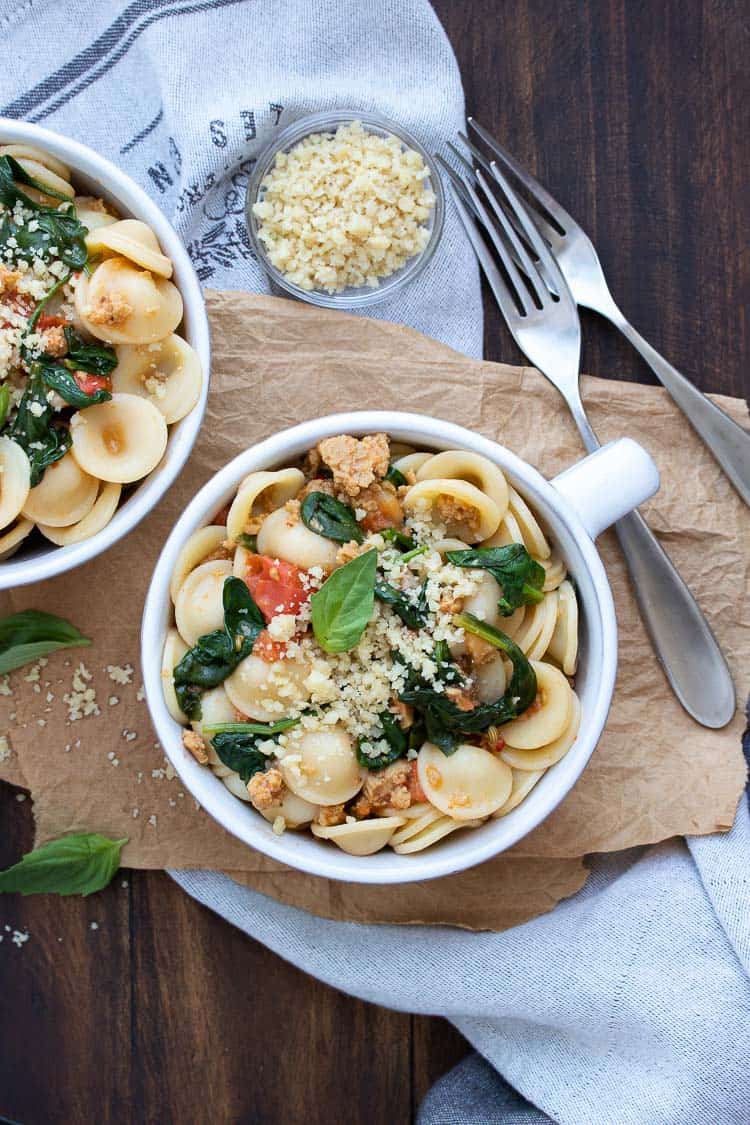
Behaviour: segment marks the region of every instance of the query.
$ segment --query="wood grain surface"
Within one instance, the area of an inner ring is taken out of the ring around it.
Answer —
[[[7,896],[0,899],[0,1115],[24,1125],[280,1123],[394,1125],[411,1121],[429,1085],[467,1052],[467,1043],[445,1021],[399,1014],[357,1002],[303,975],[184,896],[164,874],[123,872],[105,892],[83,901]],[[543,181],[595,239],[618,302],[645,336],[703,389],[742,395],[748,392],[750,112],[750,9],[740,0],[439,0],[434,4],[454,47],[462,71],[468,109]],[[585,320],[584,369],[597,375],[650,381],[646,366],[614,332],[592,316]],[[0,786],[0,867],[14,862],[31,842],[31,806],[7,786]],[[513,362],[519,357],[493,306],[487,301],[486,356]],[[19,949],[7,929],[28,932],[28,941]]]

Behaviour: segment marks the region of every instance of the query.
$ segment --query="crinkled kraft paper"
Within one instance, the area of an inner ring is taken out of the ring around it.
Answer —
[[[704,729],[689,719],[670,691],[645,635],[615,540],[609,533],[598,542],[614,590],[620,633],[620,664],[614,702],[604,735],[583,777],[557,811],[511,851],[468,872],[422,884],[377,888],[328,882],[290,870],[237,842],[201,811],[166,762],[152,730],[140,683],[138,663],[140,610],[155,560],[176,517],[198,488],[232,457],[263,437],[305,419],[350,408],[406,409],[448,419],[499,441],[552,477],[583,454],[576,431],[556,391],[534,370],[470,360],[404,327],[317,310],[286,300],[235,293],[208,293],[213,332],[213,375],[207,415],[189,464],[162,503],[127,539],[84,567],[54,580],[0,595],[0,614],[32,607],[65,615],[94,640],[92,647],[54,654],[44,666],[21,669],[10,676],[12,695],[0,694],[0,732],[7,732],[12,751],[0,764],[0,776],[32,790],[39,842],[69,831],[89,830],[130,837],[122,861],[133,868],[218,868],[271,896],[334,918],[360,921],[439,922],[500,930],[546,911],[585,882],[584,854],[655,842],[672,836],[728,830],[746,777],[741,748],[742,714],[721,732]],[[740,699],[747,698],[750,663],[750,522],[747,511],[710,455],[665,393],[658,388],[584,377],[583,396],[602,441],[628,434],[646,446],[660,466],[663,487],[643,511],[705,610],[733,669]],[[747,408],[738,400],[718,397],[721,407],[747,425]],[[98,713],[72,720],[83,687],[90,688],[88,707]]]

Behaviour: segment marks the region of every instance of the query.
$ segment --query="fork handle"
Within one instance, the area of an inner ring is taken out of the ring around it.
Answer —
[[[731,720],[736,710],[736,696],[730,672],[722,652],[698,604],[674,565],[638,512],[625,515],[614,525],[630,576],[634,594],[658,659],[675,694],[686,711],[698,722],[710,728],[721,728]],[[566,398],[588,453],[600,448],[600,444],[588,420],[579,394],[568,394]]]
[[[648,343],[617,309],[604,313],[639,352],[705,443],[745,503],[750,506],[750,433],[738,424],[701,392]]]

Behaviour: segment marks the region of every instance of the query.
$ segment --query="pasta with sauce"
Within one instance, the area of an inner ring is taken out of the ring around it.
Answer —
[[[103,199],[77,195],[69,168],[36,146],[0,143],[0,560],[11,556],[36,529],[49,542],[63,547],[98,534],[113,517],[125,488],[146,477],[162,461],[170,427],[188,414],[199,400],[204,376],[196,352],[178,333],[183,313],[182,296],[172,280],[173,267],[150,227],[140,220],[119,218]]]
[[[163,666],[165,701],[172,716],[184,726],[184,747],[232,792],[271,821],[274,831],[303,830],[358,857],[389,847],[404,856],[429,848],[453,833],[511,813],[576,742],[581,708],[572,685],[579,641],[576,593],[537,518],[497,465],[481,455],[457,450],[436,453],[400,448],[396,458],[385,433],[359,438],[341,434],[321,441],[297,466],[248,474],[226,508],[187,540],[178,557],[170,586],[175,619],[165,644]]]

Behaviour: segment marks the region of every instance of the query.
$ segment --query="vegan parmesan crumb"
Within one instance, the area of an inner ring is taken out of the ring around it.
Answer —
[[[96,699],[96,691],[91,685],[92,674],[81,661],[73,673],[71,690],[63,695],[63,699],[68,708],[68,719],[72,722],[93,715],[100,716],[101,712]]]
[[[128,663],[123,667],[115,665],[108,665],[106,670],[111,681],[119,685],[125,686],[132,682],[133,669],[132,665]]]

